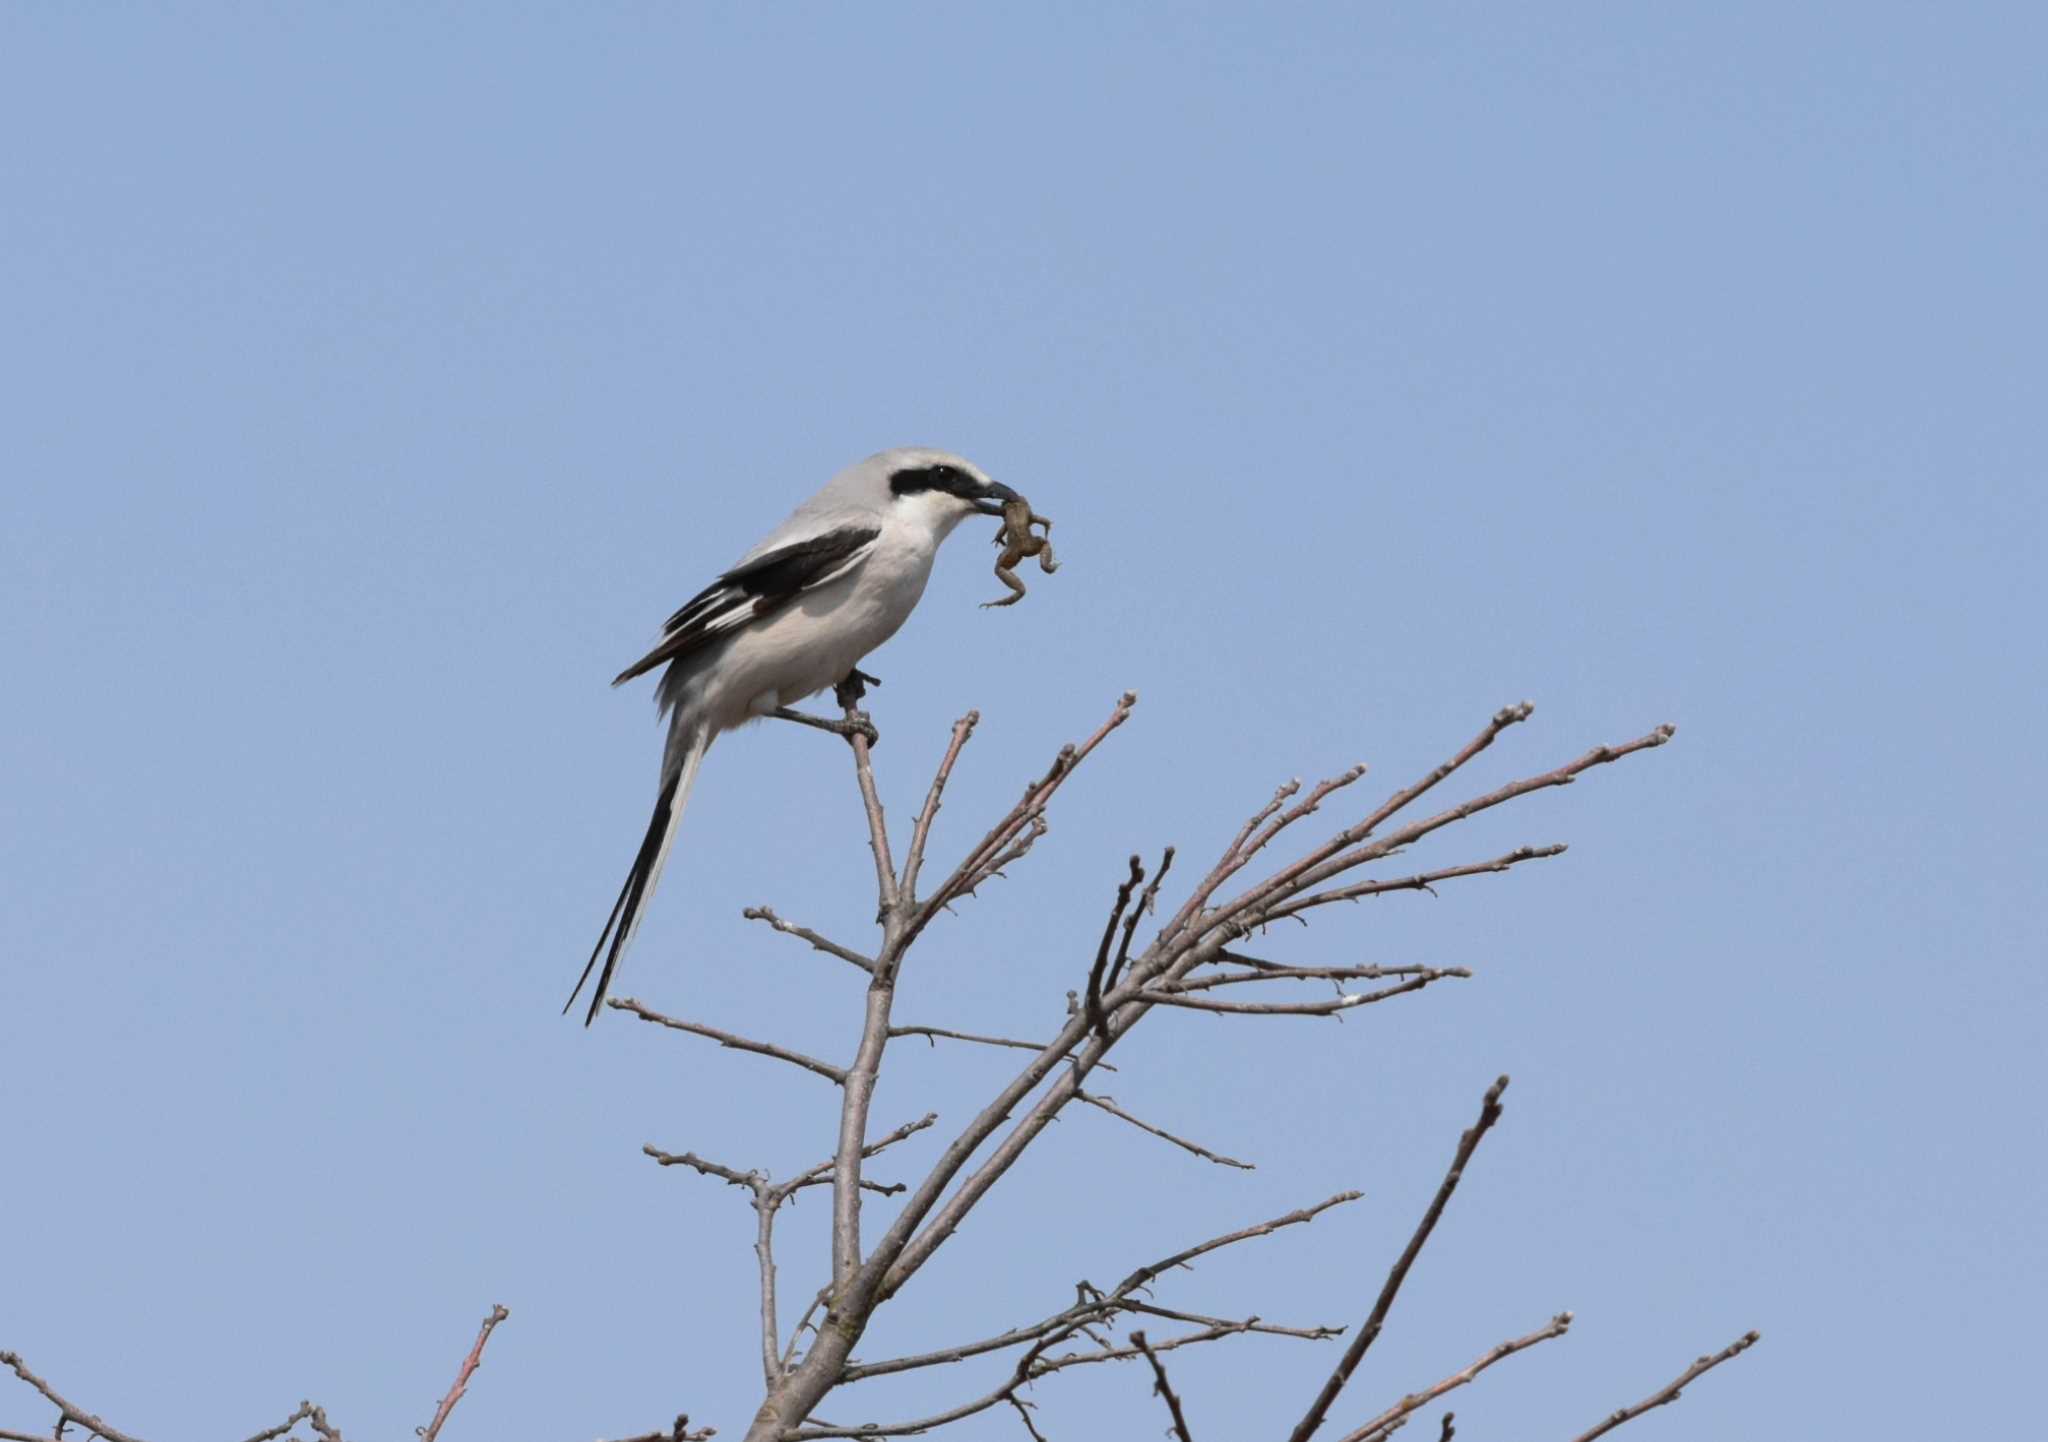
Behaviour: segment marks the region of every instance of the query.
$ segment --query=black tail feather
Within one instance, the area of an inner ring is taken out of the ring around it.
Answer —
[[[585,1020],[586,1027],[593,1022],[606,997],[609,985],[646,894],[647,886],[668,829],[681,778],[680,774],[670,777],[659,794],[647,833],[589,960],[562,1011],[567,1015],[603,953],[605,959]]]

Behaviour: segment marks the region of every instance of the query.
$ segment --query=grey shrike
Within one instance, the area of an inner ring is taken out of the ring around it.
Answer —
[[[1016,493],[959,456],[921,447],[881,451],[843,471],[711,584],[669,617],[659,644],[614,679],[615,686],[666,664],[656,692],[660,707],[670,718],[655,809],[631,869],[565,1012],[604,957],[585,1025],[593,1021],[665,862],[703,756],[717,735],[764,716],[811,720],[786,709],[805,697],[859,676],[857,662],[899,630],[922,596],[940,543],[970,514],[998,515]]]

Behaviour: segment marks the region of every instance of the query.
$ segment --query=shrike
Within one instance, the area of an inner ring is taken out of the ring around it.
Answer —
[[[717,735],[759,718],[782,715],[797,701],[856,676],[857,662],[899,630],[922,596],[940,543],[970,514],[998,515],[1016,493],[959,456],[924,448],[899,448],[878,453],[841,472],[725,572],[668,618],[659,644],[614,679],[615,686],[665,665],[656,694],[669,726],[654,814],[603,931],[564,1011],[571,1007],[601,956],[604,960],[585,1022],[593,1021],[663,867],[704,755]]]

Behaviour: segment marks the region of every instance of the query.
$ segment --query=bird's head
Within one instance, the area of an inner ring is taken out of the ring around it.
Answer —
[[[942,534],[972,514],[1001,515],[1005,502],[1019,498],[1012,489],[988,477],[978,466],[958,455],[922,447],[906,447],[883,452],[869,460],[884,477],[892,506],[911,509]]]

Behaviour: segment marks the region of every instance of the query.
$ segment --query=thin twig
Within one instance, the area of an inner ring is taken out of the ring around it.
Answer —
[[[941,807],[943,793],[958,758],[981,718],[978,710],[970,710],[955,722],[947,750],[935,774],[924,805],[915,819],[911,844],[906,854],[899,893],[915,902],[916,884],[922,867],[931,828]]]
[[[1096,1033],[1105,1041],[1109,1040],[1107,1020],[1103,1013],[1100,999],[1105,972],[1110,959],[1110,947],[1124,912],[1130,903],[1133,892],[1143,880],[1145,874],[1138,855],[1134,854],[1129,857],[1129,876],[1119,887],[1088,980],[1086,995],[1087,1014]]]
[[[1546,1326],[1521,1337],[1498,1344],[1462,1370],[1447,1377],[1420,1392],[1406,1396],[1393,1406],[1345,1436],[1339,1442],[1378,1442],[1414,1412],[1448,1392],[1470,1383],[1483,1371],[1509,1356],[1545,1341],[1565,1335],[1572,1321],[1572,1313],[1564,1312],[1556,1315]]]
[[[1539,847],[1522,847],[1488,861],[1444,868],[1395,879],[1370,881],[1315,894],[1266,912],[1265,919],[1269,921],[1287,918],[1314,907],[1341,901],[1355,901],[1366,897],[1407,890],[1433,891],[1433,885],[1444,881],[1470,876],[1503,872],[1522,862],[1555,857],[1563,854],[1569,847],[1560,843]]]
[[[643,1153],[662,1166],[686,1166],[700,1173],[758,1193],[766,1186],[766,1178],[758,1171],[743,1172],[698,1156],[692,1152],[672,1154],[648,1144],[643,1146]]]
[[[745,907],[742,918],[764,922],[777,932],[794,936],[809,943],[814,949],[846,961],[871,974],[875,964],[873,959],[833,941],[808,928],[786,922],[771,908],[765,906]]]
[[[1411,977],[1441,972],[1446,975],[1465,974],[1466,968],[1434,968],[1419,964],[1382,965],[1376,964],[1341,967],[1302,967],[1263,962],[1252,963],[1252,959],[1225,951],[1218,960],[1244,963],[1246,970],[1213,972],[1158,986],[1152,990],[1180,995],[1232,985],[1272,981],[1329,981],[1368,980]]]
[[[781,1358],[781,1371],[786,1374],[791,1370],[802,1336],[807,1329],[812,1329],[812,1320],[819,1310],[826,1305],[832,1294],[832,1289],[828,1284],[815,1294],[793,1330]]]
[[[1143,1355],[1149,1363],[1155,1375],[1155,1393],[1163,1399],[1171,1416],[1173,1433],[1183,1442],[1192,1442],[1180,1399],[1171,1386],[1165,1367],[1149,1344],[1144,1331],[1132,1331],[1130,1341]]]
[[[1119,1305],[1119,1310],[1189,1323],[1207,1328],[1216,1327],[1238,1328],[1251,1333],[1309,1340],[1328,1340],[1342,1335],[1346,1328],[1339,1326],[1294,1327],[1268,1323],[1257,1317],[1236,1321],[1164,1307],[1157,1304],[1124,1298]]]
[[[1598,1437],[1647,1411],[1677,1401],[1684,1387],[1709,1370],[1737,1356],[1760,1340],[1760,1332],[1752,1330],[1718,1353],[1700,1357],[1671,1383],[1637,1404],[1618,1410],[1600,1423],[1577,1437],[1573,1442],[1591,1442]]]
[[[1037,1052],[1043,1051],[1047,1043],[969,1033],[928,1026],[914,1025],[910,1026],[891,1026],[889,1033],[891,1039],[908,1036],[922,1036],[935,1045],[935,1039],[943,1038],[997,1047]],[[1101,1070],[1113,1072],[1118,1069],[1106,1062],[1097,1064]]]
[[[1012,1391],[1005,1400],[1015,1409],[1033,1442],[1049,1442],[1035,1426],[1029,1412],[1030,1405]]]
[[[655,1011],[631,997],[611,998],[606,1003],[609,1007],[636,1015],[645,1021],[712,1040],[722,1046],[772,1058],[798,1066],[842,1086],[846,1085],[847,1071],[832,1064],[774,1044],[756,1041],[698,1023],[676,1019]]]
[[[885,915],[894,909],[897,901],[897,884],[883,811],[872,775],[870,744],[869,737],[854,725],[856,718],[865,719],[854,698],[845,698],[842,702],[848,727],[845,738],[854,755],[857,780],[869,826],[870,844],[876,869],[880,914]]]
[[[1125,1111],[1109,1097],[1077,1090],[1074,1097],[1125,1121],[1143,1131],[1160,1138],[1197,1156],[1220,1165],[1245,1170],[1256,1169],[1253,1164],[1222,1155],[1147,1123]]]
[[[480,1364],[489,1337],[497,1325],[510,1315],[503,1305],[494,1305],[482,1324],[475,1343],[459,1368],[452,1386],[439,1405],[432,1420],[419,1435],[422,1442],[434,1442],[446,1420],[466,1391],[470,1379]]]
[[[1126,1293],[1148,1283],[1168,1270],[1184,1266],[1199,1256],[1242,1241],[1265,1235],[1286,1227],[1310,1222],[1327,1210],[1359,1200],[1363,1193],[1345,1190],[1316,1204],[1296,1210],[1262,1223],[1214,1238],[1137,1269],[1119,1284],[1117,1292]]]
[[[1322,1001],[1291,1003],[1255,1003],[1226,1001],[1185,995],[1183,986],[1171,991],[1147,989],[1136,994],[1144,1001],[1175,1007],[1226,1014],[1263,1015],[1327,1016],[1419,990],[1439,980],[1450,978],[1469,979],[1473,973],[1463,967],[1424,968],[1407,980],[1393,986],[1370,992],[1348,994]]]
[[[1289,1442],[1306,1442],[1322,1423],[1328,1411],[1380,1331],[1397,1293],[1462,1177],[1463,1170],[1479,1143],[1501,1115],[1500,1099],[1510,1079],[1503,1075],[1486,1091],[1478,1121],[1462,1134],[1449,1170],[1409,1242],[1391,1270],[1369,1316],[1320,1392],[1292,1433]]]
[[[1126,919],[1117,954],[1108,974],[1106,985],[1111,988],[1115,987],[1127,964],[1134,935],[1141,918],[1153,912],[1160,887],[1175,858],[1176,849],[1171,845],[1164,847],[1160,865]]]

